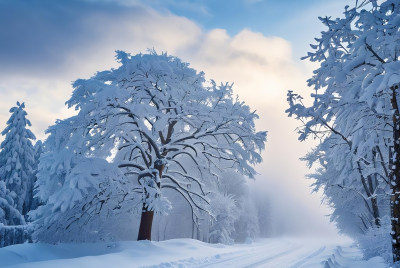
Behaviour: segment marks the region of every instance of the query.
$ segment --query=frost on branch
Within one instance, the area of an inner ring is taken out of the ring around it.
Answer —
[[[171,204],[167,198],[162,196],[160,185],[159,171],[155,169],[151,169],[153,170],[148,170],[144,172],[139,173],[138,179],[139,183],[142,187],[142,201],[145,205],[145,209],[148,211],[153,211],[159,213],[166,214],[171,208]]]

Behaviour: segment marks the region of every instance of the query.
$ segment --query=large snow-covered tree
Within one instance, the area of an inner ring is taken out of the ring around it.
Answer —
[[[61,192],[70,193],[72,188],[87,187],[67,182],[69,170],[74,168],[79,159],[94,157],[107,160],[110,165],[117,166],[125,178],[139,186],[134,189],[126,189],[127,192],[138,191],[142,194],[142,211],[138,239],[151,239],[151,229],[154,212],[168,211],[170,204],[162,195],[161,189],[173,189],[183,197],[191,206],[194,221],[202,211],[210,214],[207,195],[210,189],[205,189],[204,180],[212,179],[217,180],[221,170],[228,169],[236,170],[249,177],[253,177],[255,173],[253,165],[261,161],[260,151],[264,148],[267,132],[256,132],[254,122],[258,117],[247,105],[233,97],[231,84],[218,85],[213,81],[206,81],[202,72],[197,72],[179,59],[165,54],[158,55],[154,52],[132,56],[120,51],[116,54],[121,67],[107,71],[99,72],[91,78],[77,80],[73,85],[75,89],[67,105],[78,110],[78,116],[59,122],[49,130],[51,134],[45,145],[45,152],[41,159],[38,185],[42,201],[50,208],[52,203],[57,203],[59,208],[64,206],[59,202],[69,202],[63,207],[71,207],[75,204],[70,200],[54,198]],[[53,180],[49,174],[58,173],[59,180]],[[48,213],[42,211],[35,216],[39,219]],[[63,163],[57,168],[55,163]],[[114,179],[119,180],[117,173]],[[79,201],[80,196],[73,200]]]
[[[315,62],[320,62],[320,67],[314,71],[314,76],[307,82],[316,92],[312,94],[313,102],[310,106],[303,105],[301,96],[289,91],[288,100],[290,107],[287,112],[303,122],[299,129],[300,141],[312,136],[321,139],[321,144],[304,158],[310,164],[317,162],[322,166],[314,177],[316,181],[316,187],[322,187],[335,209],[334,219],[347,218],[344,222],[352,224],[358,221],[357,225],[361,226],[362,232],[366,233],[368,228],[379,228],[381,224],[381,217],[390,215],[389,198],[392,204],[393,249],[394,261],[400,261],[400,228],[398,220],[400,214],[396,214],[399,196],[397,187],[400,170],[394,170],[400,150],[394,152],[394,164],[389,166],[390,148],[394,145],[396,150],[397,139],[395,135],[399,129],[395,125],[398,116],[392,112],[397,110],[398,90],[393,87],[399,80],[400,65],[398,61],[400,49],[399,43],[400,5],[398,1],[383,1],[367,0],[357,2],[354,8],[345,7],[344,18],[332,19],[328,17],[319,19],[328,28],[317,41],[317,45],[311,45],[314,50],[305,57]],[[348,220],[352,217],[358,217],[358,220]]]
[[[27,127],[31,126],[30,122],[26,117],[27,115],[24,103],[17,102],[17,106],[11,108],[10,110],[11,116],[7,122],[7,126],[1,133],[5,138],[0,147],[0,180],[4,181],[9,194],[13,200],[13,205],[24,217],[31,209],[33,198],[33,189],[34,185],[36,168],[35,155],[35,151],[31,141],[36,139],[34,135]]]

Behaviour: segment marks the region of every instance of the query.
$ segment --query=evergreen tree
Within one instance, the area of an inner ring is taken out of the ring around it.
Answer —
[[[38,190],[36,189],[35,188],[35,187],[37,180],[38,164],[39,166],[40,157],[43,152],[43,144],[41,140],[38,140],[35,145],[34,148],[35,152],[34,159],[35,160],[34,165],[35,177],[34,175],[33,179],[32,200],[30,208],[30,210],[34,210],[40,205],[40,201],[38,197],[35,197],[36,194]]]
[[[13,207],[13,200],[11,197],[10,192],[6,187],[5,182],[0,180],[0,248],[6,246],[10,245],[23,243],[30,240],[30,233],[27,225],[23,216],[17,209]]]
[[[7,189],[4,181],[0,181],[0,226],[3,225],[7,226],[10,225],[24,225],[25,221],[23,217],[18,210],[16,210],[13,206],[13,201],[11,197],[10,198],[10,193],[8,189]]]
[[[31,126],[31,122],[26,117],[25,104],[17,102],[17,106],[10,109],[11,116],[7,122],[7,126],[1,133],[5,138],[0,147],[0,180],[5,182],[8,193],[8,197],[11,197],[14,208],[18,210],[24,217],[31,209],[33,197],[33,188],[35,177],[35,150],[31,141],[36,139],[34,135],[26,126]]]

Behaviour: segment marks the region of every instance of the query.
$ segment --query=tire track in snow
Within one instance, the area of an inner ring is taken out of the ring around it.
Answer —
[[[269,262],[278,258],[289,254],[300,249],[299,247],[296,247],[289,249],[278,254],[271,256],[270,256],[266,258],[261,260],[254,263],[252,263],[246,266],[243,266],[243,268],[253,268],[261,266],[268,263]]]
[[[291,266],[288,268],[297,268],[304,264],[313,258],[319,255],[325,251],[326,247],[324,246],[323,246],[316,251],[309,255],[303,258],[302,259]]]
[[[327,245],[313,241],[304,243],[298,240],[292,241],[285,239],[266,244],[243,245],[240,247],[224,248],[230,250],[222,252],[217,249],[206,255],[164,262],[154,265],[145,267],[158,268],[166,268],[177,267],[182,268],[186,267],[195,268],[207,267],[220,268],[289,268],[314,267],[336,268],[355,267],[363,268],[368,267],[384,267],[380,260],[374,260],[375,266],[364,266],[371,261],[365,261],[357,254],[358,250],[348,250],[347,246],[345,251],[339,246],[329,244]]]
[[[200,258],[190,258],[169,262],[163,262],[157,265],[145,266],[140,267],[143,268],[156,268],[179,267],[181,268],[186,267],[194,268],[193,267],[199,268],[204,267],[230,267],[228,268],[237,267],[242,267],[247,264],[249,260],[256,258],[261,255],[265,256],[265,252],[268,252],[272,250],[277,250],[277,248],[288,249],[287,243],[278,245],[274,244],[268,244],[255,247],[250,247],[245,250],[241,249],[237,249],[234,251],[222,253],[206,257]],[[239,265],[238,264],[242,260],[247,260],[247,263]]]
[[[273,245],[268,247],[261,247],[256,251],[249,254],[248,252],[242,252],[238,255],[235,256],[228,259],[224,259],[204,264],[199,266],[194,266],[198,268],[205,267],[236,267],[245,268],[256,267],[278,258],[286,255],[292,252],[299,250],[302,246],[293,244],[288,249],[287,245],[279,249],[276,254],[270,255],[266,258],[264,257],[266,252],[270,249],[277,249]]]

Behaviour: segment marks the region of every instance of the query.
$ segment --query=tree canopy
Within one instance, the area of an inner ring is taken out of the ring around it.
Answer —
[[[267,132],[257,132],[253,121],[259,117],[244,103],[233,97],[232,86],[228,83],[217,85],[213,80],[206,81],[202,72],[197,72],[179,59],[168,55],[155,53],[132,55],[118,50],[117,57],[120,67],[106,71],[99,72],[90,79],[80,79],[72,83],[75,89],[67,105],[79,111],[76,116],[59,122],[48,130],[50,136],[46,142],[39,169],[39,186],[42,199],[51,210],[75,207],[83,195],[78,195],[71,198],[54,198],[62,192],[72,194],[71,188],[79,188],[81,192],[88,187],[94,188],[98,181],[95,176],[86,176],[87,183],[71,182],[75,176],[68,176],[82,158],[98,158],[119,169],[120,175],[116,173],[113,179],[119,185],[123,177],[130,182],[123,187],[128,194],[134,190],[142,195],[143,211],[160,212],[168,211],[170,204],[162,195],[161,189],[165,188],[177,191],[192,207],[194,217],[199,217],[199,211],[211,212],[208,208],[208,192],[213,189],[205,189],[204,181],[212,179],[217,180],[221,171],[230,168],[252,178],[256,172],[252,166],[262,161],[260,152],[264,147]],[[43,210],[36,217],[45,218],[47,213]]]

